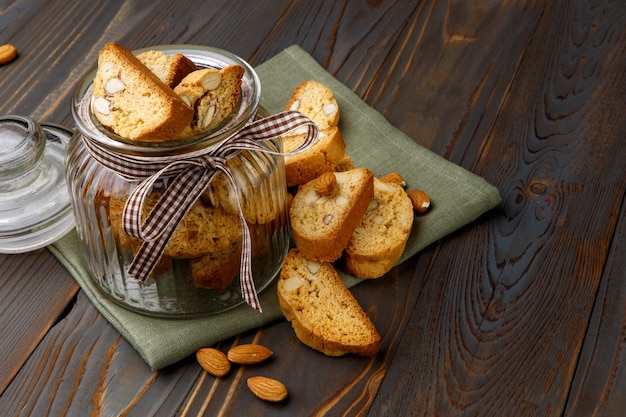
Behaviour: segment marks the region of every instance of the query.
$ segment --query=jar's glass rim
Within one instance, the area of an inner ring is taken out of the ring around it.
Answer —
[[[81,79],[74,91],[71,103],[71,113],[78,133],[88,136],[110,150],[127,154],[142,155],[168,155],[192,151],[219,143],[226,139],[254,119],[261,95],[261,86],[259,78],[252,66],[235,54],[218,48],[200,45],[178,44],[154,45],[132,51],[135,55],[152,50],[161,51],[168,55],[180,53],[190,59],[200,67],[211,67],[220,69],[230,65],[238,65],[244,68],[242,81],[240,102],[226,122],[212,131],[177,140],[151,143],[143,142],[133,142],[123,138],[106,129],[100,124],[91,111],[92,83],[97,71],[97,67]]]

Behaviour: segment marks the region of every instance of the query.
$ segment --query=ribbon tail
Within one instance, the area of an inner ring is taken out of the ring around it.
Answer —
[[[167,231],[167,238],[150,241],[144,241],[141,246],[130,265],[127,273],[131,277],[140,281],[145,281],[151,274],[156,267],[165,250],[165,247],[174,231],[175,227],[171,231]]]
[[[153,208],[149,216],[146,227],[151,231],[145,234],[150,238],[145,239],[129,266],[128,274],[136,279],[143,281],[148,278],[158,263],[178,225],[199,197],[210,181],[215,171],[206,169],[202,167],[196,167],[180,174],[165,191],[161,198]],[[152,231],[158,224],[162,224],[166,220],[164,229]],[[185,196],[181,200],[176,196]]]
[[[259,301],[252,273],[251,256],[251,239],[249,229],[242,211],[240,209],[240,219],[242,223],[242,247],[240,263],[240,286],[243,297],[247,304],[249,305],[260,313],[262,313],[262,308]]]
[[[252,272],[251,251],[252,253],[250,233],[239,198],[237,198],[238,211],[242,229],[242,248],[240,260],[240,288],[242,296],[245,302],[260,313],[262,313],[262,310],[254,281]],[[215,163],[215,167],[223,172],[229,179],[233,187],[235,195],[239,196],[239,189],[236,180],[228,168],[224,163]]]

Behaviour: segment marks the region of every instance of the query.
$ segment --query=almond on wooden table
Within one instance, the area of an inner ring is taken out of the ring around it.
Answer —
[[[17,56],[18,52],[16,48],[13,45],[9,44],[5,44],[0,46],[0,65],[8,63],[14,60]]]
[[[284,384],[274,379],[262,376],[257,376],[247,379],[247,387],[259,398],[266,401],[277,402],[284,400],[288,394],[288,390]]]
[[[218,349],[210,348],[201,348],[196,351],[196,358],[201,367],[210,374],[217,377],[222,377],[229,373],[231,368],[231,364],[226,355]]]
[[[227,358],[233,363],[241,365],[250,365],[262,362],[272,356],[273,352],[266,347],[258,344],[244,344],[235,346],[228,351]]]

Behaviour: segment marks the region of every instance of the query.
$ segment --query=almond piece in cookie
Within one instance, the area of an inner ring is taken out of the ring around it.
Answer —
[[[241,84],[244,71],[243,67],[236,65],[231,65],[221,69],[207,68],[196,70],[188,75],[174,88],[174,92],[180,96],[188,105],[195,109],[195,115],[194,119],[187,129],[187,134],[195,134],[218,127],[233,111],[239,102],[241,91]]]
[[[317,193],[321,195],[331,195],[333,191],[337,184],[337,180],[335,174],[331,172],[325,172],[316,179],[314,188]]]

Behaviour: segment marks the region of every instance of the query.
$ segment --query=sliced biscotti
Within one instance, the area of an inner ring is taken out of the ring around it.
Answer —
[[[186,76],[174,89],[175,93],[179,95],[188,105],[195,109],[195,117],[189,127],[189,133],[193,134],[216,127],[230,115],[239,102],[241,91],[241,86],[244,69],[238,65],[231,65],[222,69],[208,68],[199,69]]]
[[[277,285],[277,293],[280,307],[284,315],[291,324],[298,339],[308,346],[330,356],[339,356],[349,353],[365,356],[374,356],[380,349],[380,335],[355,298],[345,286],[331,263],[310,260],[304,257],[298,249],[292,249],[285,258]]]
[[[345,172],[327,173],[301,186],[294,197],[290,207],[290,219],[295,243],[305,257],[311,259],[325,261],[333,261],[340,258],[354,231],[361,220],[374,196],[373,185],[373,173],[367,168],[356,168]]]
[[[137,58],[162,81],[172,89],[179,84],[184,77],[197,69],[195,63],[181,53],[177,53],[172,55],[168,55],[161,51],[155,50],[150,50],[138,54]]]
[[[229,246],[221,250],[211,252],[201,257],[190,260],[191,273],[195,286],[199,288],[211,288],[218,292],[223,292],[230,286],[239,273],[240,267],[241,241],[236,241]]]
[[[351,275],[362,278],[377,278],[382,276],[392,268],[401,257],[412,229],[414,217],[412,204],[402,186],[398,184],[387,183],[375,178],[374,183],[374,197],[360,223],[357,227],[348,244],[343,257],[344,270]]]
[[[205,206],[201,199],[195,202],[182,219],[176,228],[164,250],[164,255],[176,259],[184,259],[197,258],[207,254],[222,251],[241,241],[242,232],[241,221],[238,214],[227,211],[220,207]],[[142,218],[146,218],[162,195],[161,191],[154,191],[147,197],[142,209]],[[124,196],[118,204],[111,206],[109,216],[121,220],[121,212],[128,196]]]
[[[323,130],[319,131],[318,140],[309,148],[304,151],[297,153],[284,156],[287,185],[289,187],[303,184],[316,178],[325,172],[333,171],[339,162],[344,158],[346,146],[339,130],[336,126]],[[304,140],[306,134],[296,134],[298,135],[283,136],[283,144],[284,152],[290,152],[297,148]]]
[[[337,126],[340,116],[339,107],[335,99],[332,91],[324,85],[314,80],[303,81],[293,92],[292,95],[285,108],[287,110],[297,110],[317,124],[320,130],[323,130],[333,126]]]
[[[94,114],[103,126],[107,127],[120,136],[133,141],[148,142],[160,142],[178,138],[185,127],[189,125],[193,117],[194,110],[189,106],[128,50],[114,43],[109,43],[104,46],[99,55],[97,72],[93,82],[93,94],[92,109]]]

